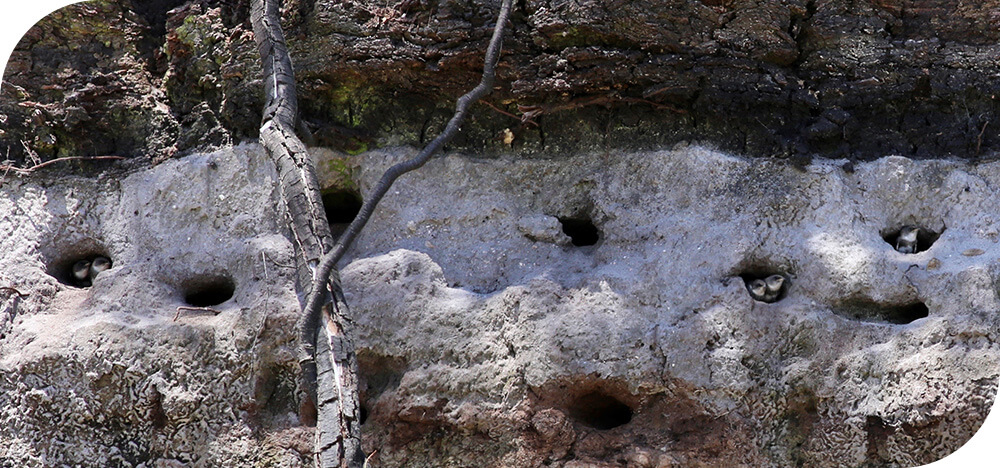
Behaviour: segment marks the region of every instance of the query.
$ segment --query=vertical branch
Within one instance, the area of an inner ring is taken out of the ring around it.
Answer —
[[[260,140],[277,164],[283,198],[289,209],[293,224],[293,234],[307,265],[314,267],[321,255],[332,245],[332,239],[323,209],[316,172],[305,146],[294,132],[298,110],[293,68],[280,25],[279,0],[254,0],[251,11],[251,19],[264,71],[265,104],[260,132]]]
[[[471,105],[491,92],[495,81],[496,68],[502,45],[502,38],[511,8],[511,0],[503,0],[489,45],[486,52],[483,74],[480,83],[470,91],[458,99],[455,113],[448,123],[444,131],[421,151],[416,157],[390,167],[382,176],[369,195],[364,201],[359,213],[351,223],[333,248],[323,258],[317,270],[300,325],[300,338],[304,344],[314,339],[321,320],[321,315],[323,288],[323,279],[336,271],[335,266],[355,238],[369,220],[375,208],[398,177],[423,166],[434,154],[457,134]],[[300,358],[309,359],[302,353]]]
[[[434,154],[457,134],[472,104],[492,91],[504,30],[511,8],[511,0],[503,0],[495,27],[486,54],[482,79],[475,88],[458,99],[456,111],[443,132],[415,157],[389,168],[366,199],[358,215],[337,243],[330,248],[331,237],[322,207],[315,169],[303,144],[294,133],[297,110],[294,73],[281,28],[278,0],[254,0],[250,16],[263,65],[266,100],[259,139],[277,165],[283,199],[292,219],[292,234],[300,255],[298,263],[300,286],[309,280],[312,284],[299,324],[301,346],[299,356],[304,388],[318,410],[317,436],[317,463],[323,467],[359,467],[365,462],[361,450],[356,358],[350,338],[352,324],[335,265],[370,218],[376,206],[397,178],[424,165]]]
[[[321,330],[319,372],[316,363],[317,333],[302,342],[302,353],[309,356],[308,360],[300,359],[307,401],[315,405],[317,412],[316,444],[317,464],[324,467],[360,467],[364,459],[361,451],[356,359],[350,339],[349,314],[336,270],[317,277],[316,267],[322,255],[333,243],[323,207],[315,168],[305,146],[294,131],[298,113],[294,73],[280,24],[279,0],[253,0],[251,20],[264,71],[265,104],[260,131],[260,141],[276,165],[281,195],[291,219],[291,231],[297,251],[297,274],[300,302],[304,302],[304,289],[314,282],[320,284],[317,297],[325,306],[327,320]]]

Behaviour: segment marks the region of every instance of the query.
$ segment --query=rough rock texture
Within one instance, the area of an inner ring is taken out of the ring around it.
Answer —
[[[795,156],[799,160],[815,154],[870,159],[892,154],[920,157],[984,157],[1000,149],[995,115],[1000,111],[1000,0],[969,2],[934,0],[528,0],[517,4],[490,105],[479,105],[454,147],[495,153],[509,144],[521,151],[542,156],[584,150],[661,147],[681,141],[701,141],[738,154]],[[14,53],[0,96],[0,152],[19,162],[62,155],[99,154],[163,157],[255,137],[261,100],[258,59],[250,36],[246,0],[96,0],[69,7],[31,30]],[[354,152],[389,144],[419,144],[441,129],[457,98],[479,79],[481,58],[499,2],[474,0],[286,0],[285,20],[299,83],[301,107],[318,143]]]
[[[342,274],[356,318],[365,415],[364,440],[376,466],[776,466],[910,466],[938,459],[962,445],[978,428],[992,404],[998,379],[1000,194],[999,164],[889,157],[848,166],[843,160],[817,160],[803,170],[774,160],[738,158],[698,147],[679,146],[670,151],[590,154],[554,159],[443,157],[400,179],[346,261]],[[95,179],[7,176],[0,191],[0,283],[26,295],[0,291],[0,466],[302,466],[310,446],[311,430],[297,425],[293,325],[296,306],[289,245],[277,214],[272,171],[258,146],[243,146]],[[319,149],[320,167],[346,167],[363,194],[388,165],[414,153],[400,147],[346,158]],[[88,289],[59,282],[76,258],[105,253],[116,263]],[[230,278],[235,292],[212,313],[176,312],[199,286],[224,284]],[[791,281],[781,300],[771,304],[751,300],[744,281],[776,272]],[[910,223],[926,229],[923,252],[902,255],[884,239]],[[586,245],[588,225],[597,230],[596,244]]]
[[[272,206],[280,203],[273,187],[273,169],[258,147],[240,148],[210,155],[196,155],[132,173],[108,173],[98,179],[36,175],[29,178],[6,177],[0,190],[0,285],[17,289],[0,295],[0,467],[94,466],[189,466],[246,466],[249,460],[265,466],[298,466],[312,445],[308,430],[297,426],[294,391],[298,365],[295,359],[294,326],[298,310],[294,287],[291,249]],[[113,265],[87,288],[74,287],[68,273],[74,261],[100,254],[112,258]],[[209,311],[177,311],[212,290],[224,294],[228,286],[232,297]]]
[[[1000,163],[990,161],[1000,147],[994,116],[1000,111],[1000,5],[997,1],[883,0],[528,0],[517,4],[492,100],[477,107],[449,155],[400,180],[344,262],[343,277],[356,318],[365,417],[364,442],[376,466],[638,466],[912,466],[950,454],[977,430],[992,403],[999,376]],[[300,424],[294,325],[297,309],[291,252],[270,165],[257,145],[231,146],[256,137],[263,90],[245,0],[96,0],[62,9],[29,32],[14,53],[0,87],[0,155],[19,167],[62,156],[123,155],[125,162],[60,162],[27,176],[0,172],[0,467],[97,466],[300,467],[308,462],[313,430]],[[498,3],[467,0],[286,0],[284,18],[297,73],[306,140],[315,145],[330,221],[341,223],[382,171],[439,131],[458,97],[479,78],[482,54]],[[745,284],[772,274],[784,274],[789,284],[774,304],[752,300]],[[69,277],[74,261],[109,256],[115,266],[84,288]],[[903,225],[921,226],[921,253],[901,254],[892,245]]]

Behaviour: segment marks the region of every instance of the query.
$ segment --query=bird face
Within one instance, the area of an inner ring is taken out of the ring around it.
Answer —
[[[784,284],[785,280],[784,276],[778,275],[771,275],[765,280],[767,287],[768,292],[777,295],[781,290]]]
[[[755,279],[747,285],[748,290],[752,298],[756,300],[763,300],[763,299],[767,292],[767,285],[765,281],[760,279]]]
[[[918,236],[920,229],[915,226],[904,226],[901,230],[897,239],[896,246],[896,250],[902,253],[916,253],[918,246]]]
[[[109,259],[105,257],[101,256],[96,256],[93,260],[90,265],[90,269],[89,271],[91,280],[94,280],[98,274],[112,267]]]
[[[80,260],[74,264],[72,268],[72,272],[74,277],[77,281],[85,281],[88,277],[90,273],[91,262],[87,260]]]

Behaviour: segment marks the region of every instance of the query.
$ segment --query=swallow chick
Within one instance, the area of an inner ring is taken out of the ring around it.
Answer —
[[[747,284],[747,288],[752,298],[759,301],[763,301],[765,296],[767,293],[767,285],[765,281],[761,279],[756,279],[751,281]]]
[[[777,301],[783,291],[785,284],[785,280],[784,276],[775,274],[768,277],[765,281],[768,290],[764,296],[764,302],[769,302],[769,303]]]
[[[72,276],[77,285],[81,286],[90,286],[90,278],[91,262],[88,260],[81,260],[72,265]]]
[[[765,279],[757,279],[750,281],[747,285],[748,292],[753,299],[761,302],[770,303],[776,302],[783,291],[786,279],[781,275],[776,274],[770,276]]]
[[[898,236],[895,247],[898,252],[906,254],[916,253],[918,248],[918,236],[920,229],[919,227],[909,225],[902,227]]]
[[[98,274],[106,270],[111,268],[111,261],[107,257],[101,256],[96,256],[90,263],[89,270],[90,278],[91,282],[95,280]]]

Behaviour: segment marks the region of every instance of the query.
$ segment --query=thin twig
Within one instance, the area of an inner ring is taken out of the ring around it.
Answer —
[[[335,266],[372,215],[376,206],[397,178],[406,173],[421,167],[443,146],[457,134],[471,105],[492,91],[495,80],[496,67],[500,54],[503,33],[511,8],[511,0],[503,0],[493,34],[486,52],[482,79],[476,87],[458,99],[455,113],[442,133],[423,149],[416,157],[392,166],[385,172],[368,197],[365,197],[362,208],[335,245],[323,258],[314,275],[315,280],[303,311],[305,315],[300,330],[300,339],[303,346],[311,347],[310,354],[315,354],[314,344],[321,317],[322,299],[326,284]]]
[[[26,154],[29,159],[36,164],[40,163],[41,161],[40,157],[37,154],[28,144],[25,140],[19,140],[25,150]]]
[[[175,315],[172,321],[177,321],[182,311],[210,312],[216,315],[222,313],[219,310],[208,307],[197,307],[179,306]]]
[[[12,287],[0,287],[0,291],[17,294],[17,295],[22,298],[26,298],[29,296],[26,294],[22,293],[16,289]]]
[[[978,156],[980,153],[981,146],[982,142],[982,138],[986,128],[989,123],[988,119],[983,125],[981,130],[978,135],[977,140],[975,155]]]
[[[120,156],[72,156],[70,157],[66,157],[54,159],[37,164],[28,168],[21,168],[11,165],[0,165],[0,170],[4,170],[7,171],[12,170],[19,173],[25,174],[33,172],[36,170],[61,161],[72,160],[121,160],[127,158]]]
[[[367,456],[364,462],[363,467],[364,468],[368,468],[370,460],[378,451],[379,450],[374,450],[372,453]]]
[[[497,107],[491,103],[487,101],[479,101],[488,106],[497,112],[503,115],[522,121],[522,123],[529,123],[537,127],[540,125],[532,120],[525,120],[521,117],[509,112],[503,110]]]

